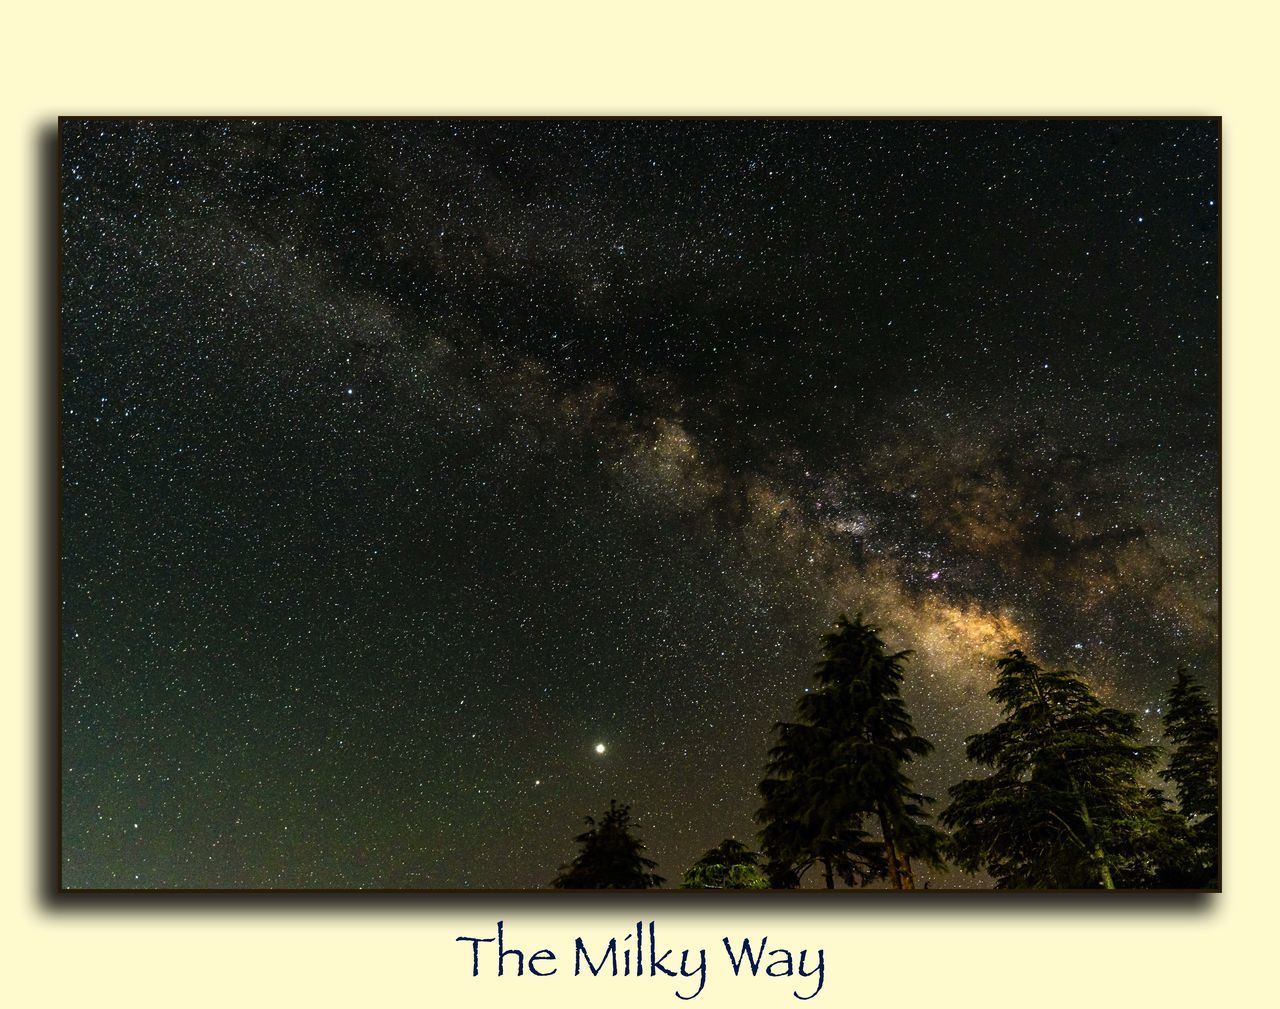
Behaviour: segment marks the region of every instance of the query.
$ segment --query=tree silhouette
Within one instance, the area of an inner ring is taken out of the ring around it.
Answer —
[[[573,839],[581,848],[571,863],[562,867],[551,886],[560,889],[643,889],[660,887],[664,878],[650,871],[656,867],[656,863],[642,855],[645,846],[630,832],[630,805],[617,805],[616,800],[611,800],[609,808],[600,822],[589,816],[584,819],[589,829]]]
[[[1192,852],[1193,867],[1186,885],[1205,888],[1217,887],[1219,878],[1219,800],[1220,796],[1219,759],[1219,728],[1217,718],[1202,689],[1184,668],[1178,668],[1175,682],[1168,695],[1163,720],[1165,737],[1171,745],[1172,752],[1166,768],[1160,772],[1160,777],[1174,785],[1178,809]]]
[[[941,834],[929,823],[923,806],[933,800],[913,790],[903,768],[911,761],[932,751],[931,743],[917,735],[900,694],[902,666],[909,652],[887,653],[878,633],[858,616],[852,623],[843,614],[823,640],[825,655],[815,674],[816,687],[801,698],[797,721],[775,725],[779,740],[771,750],[760,790],[765,802],[756,815],[763,826],[761,837],[774,885],[797,884],[811,864],[822,863],[828,889],[838,875],[849,886],[887,877],[897,889],[914,889],[913,857],[941,867]],[[880,834],[878,842],[862,827],[868,817]]]
[[[769,888],[769,881],[759,867],[759,855],[735,839],[725,839],[717,847],[707,850],[684,874],[681,889],[741,889],[752,890]]]
[[[863,885],[886,876],[887,872],[883,847],[860,828],[864,812],[851,812],[845,803],[837,803],[821,791],[825,773],[823,762],[828,751],[826,735],[810,726],[794,723],[778,723],[779,742],[771,749],[766,778],[759,785],[764,802],[756,816],[761,825],[761,847],[768,859],[766,870],[772,888],[796,888],[812,865],[821,864],[827,889],[834,888],[837,877],[849,886]]]
[[[1155,765],[1159,748],[1138,744],[1138,726],[1132,714],[1103,706],[1076,672],[1047,672],[1016,648],[997,661],[997,683],[988,695],[1001,705],[1004,718],[990,730],[968,737],[965,750],[970,759],[993,770],[988,777],[963,781],[949,789],[952,800],[940,820],[953,829],[951,849],[962,868],[987,871],[1001,888],[1079,888],[1147,885],[1169,841],[1160,793],[1142,786],[1138,776]]]

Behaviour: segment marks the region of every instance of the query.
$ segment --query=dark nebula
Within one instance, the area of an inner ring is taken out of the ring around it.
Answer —
[[[1217,691],[1219,574],[1219,125],[1217,121],[64,121],[62,141],[63,616],[63,884],[70,887],[544,887],[569,855],[583,816],[628,801],[650,854],[668,880],[727,835],[750,841],[771,724],[790,715],[819,655],[818,636],[840,612],[864,612],[894,647],[916,649],[905,690],[918,729],[938,747],[914,768],[921,788],[937,797],[967,772],[962,739],[992,723],[993,658],[1014,640],[1050,665],[1075,667],[1158,736],[1160,700],[1180,662]]]

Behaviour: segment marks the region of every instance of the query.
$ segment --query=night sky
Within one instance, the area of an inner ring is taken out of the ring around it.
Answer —
[[[863,612],[894,648],[915,648],[904,690],[917,727],[938,749],[913,767],[918,786],[937,797],[968,772],[962,739],[994,723],[993,659],[1015,640],[1048,665],[1075,667],[1158,736],[1160,698],[1183,662],[1215,693],[1218,673],[1219,129],[1218,121],[206,121],[62,123],[62,414],[63,884],[68,887],[545,887],[570,855],[584,816],[624,800],[669,886],[702,851],[730,835],[750,841],[771,724],[792,715],[835,616]]]

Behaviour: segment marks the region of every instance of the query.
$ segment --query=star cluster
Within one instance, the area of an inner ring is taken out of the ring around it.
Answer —
[[[71,887],[541,887],[553,877],[585,815],[626,800],[660,872],[671,878],[722,837],[749,838],[769,732],[809,683],[820,634],[840,611],[866,613],[894,648],[915,649],[905,690],[918,727],[939,749],[915,768],[922,790],[939,796],[966,772],[963,737],[992,723],[992,659],[1011,642],[1085,673],[1110,701],[1139,711],[1154,739],[1162,695],[1180,662],[1213,687],[1218,663],[1219,124],[1215,120],[71,121],[62,126],[63,881]]]

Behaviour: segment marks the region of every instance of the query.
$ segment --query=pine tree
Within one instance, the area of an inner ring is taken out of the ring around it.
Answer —
[[[1165,737],[1170,743],[1172,752],[1166,768],[1160,772],[1160,777],[1174,785],[1179,813],[1193,853],[1193,867],[1186,885],[1203,888],[1217,887],[1219,879],[1219,864],[1220,736],[1217,718],[1202,689],[1191,677],[1185,668],[1178,668],[1175,682],[1168,695],[1163,720]]]
[[[1015,648],[997,661],[997,683],[988,695],[1002,706],[1003,720],[988,731],[968,737],[965,750],[970,759],[993,770],[988,777],[963,781],[949,789],[952,801],[939,819],[953,830],[951,849],[963,869],[987,871],[1001,888],[1108,888],[1147,885],[1158,850],[1166,842],[1158,794],[1143,786],[1138,777],[1157,763],[1159,748],[1139,745],[1137,720],[1132,714],[1103,706],[1080,677],[1072,671],[1046,671]]]
[[[1206,885],[1199,881],[1202,870],[1197,868],[1197,856],[1184,820],[1158,788],[1148,788],[1146,792],[1146,800],[1138,805],[1135,813],[1126,823],[1125,841],[1127,856],[1116,865],[1114,881],[1117,888],[1138,889],[1174,889],[1195,888]]]
[[[887,877],[897,889],[914,889],[913,857],[941,867],[941,834],[927,822],[924,805],[933,800],[913,790],[903,768],[911,761],[932,751],[932,745],[916,733],[899,691],[908,652],[889,654],[877,633],[858,616],[852,623],[842,616],[823,640],[825,655],[815,674],[816,687],[801,698],[797,722],[777,724],[778,742],[771,750],[761,791],[765,802],[756,816],[764,826],[761,836],[774,879],[799,878],[814,862],[823,864],[826,885],[831,888],[837,875],[849,885]],[[878,842],[864,829],[864,821],[880,832]]]
[[[756,815],[763,828],[760,834],[762,850],[768,858],[766,869],[772,888],[788,889],[798,887],[807,871],[816,864],[822,865],[826,888],[834,888],[837,877],[849,886],[862,885],[886,877],[883,849],[861,829],[862,814],[842,810],[821,792],[822,758],[830,750],[826,734],[816,727],[794,723],[778,723],[779,742],[771,749],[766,778],[759,785],[764,802]]]
[[[644,889],[660,887],[665,880],[651,871],[657,864],[642,855],[645,846],[630,833],[630,805],[617,805],[616,800],[611,800],[610,807],[599,822],[589,816],[585,818],[589,829],[574,838],[581,850],[571,863],[562,867],[552,886],[559,889]]]

